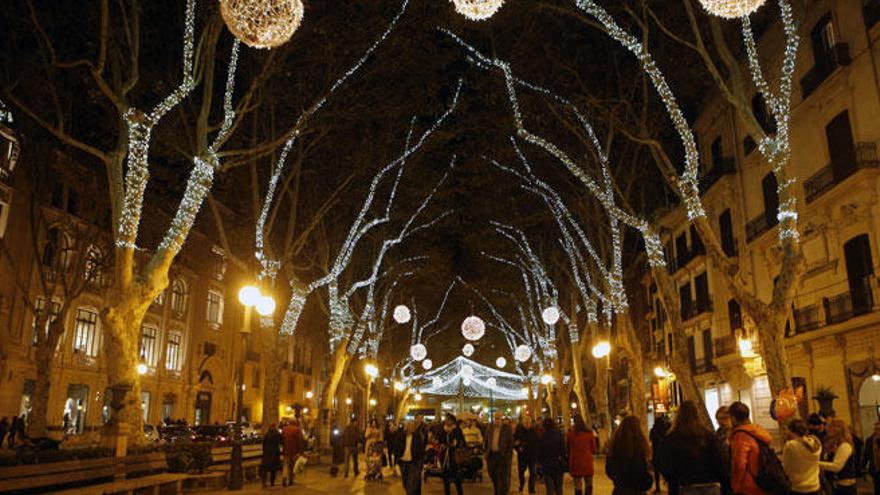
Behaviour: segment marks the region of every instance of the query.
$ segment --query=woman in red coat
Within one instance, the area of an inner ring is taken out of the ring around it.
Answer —
[[[567,436],[569,471],[574,481],[575,495],[591,495],[593,490],[592,478],[594,473],[594,464],[593,459],[596,443],[595,436],[591,429],[588,429],[581,415],[575,415],[574,420],[574,428],[568,431]]]

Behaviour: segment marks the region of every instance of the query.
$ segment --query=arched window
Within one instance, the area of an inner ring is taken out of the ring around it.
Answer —
[[[172,295],[171,299],[172,311],[176,317],[181,318],[185,316],[187,308],[188,290],[186,283],[182,278],[176,278],[172,284]]]
[[[58,227],[53,227],[47,231],[42,260],[43,267],[46,268],[51,276],[61,272],[66,271],[69,266],[73,249],[73,244],[71,239],[68,234]]]

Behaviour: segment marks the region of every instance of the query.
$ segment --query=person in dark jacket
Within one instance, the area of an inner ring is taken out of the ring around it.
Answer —
[[[345,451],[342,436],[342,432],[335,423],[332,425],[330,442],[332,454],[331,457],[331,465],[330,474],[334,477],[338,475],[339,465],[345,463]]]
[[[649,433],[650,442],[653,454],[652,461],[652,465],[654,468],[655,493],[661,492],[660,481],[661,469],[659,468],[661,459],[660,460],[661,448],[670,428],[670,423],[667,416],[661,414],[656,420]],[[667,476],[667,483],[669,483],[669,479]],[[670,486],[670,494],[672,490]]]
[[[463,495],[462,479],[460,471],[457,464],[456,453],[458,449],[466,447],[466,443],[462,432],[460,428],[457,424],[456,418],[451,414],[447,414],[439,439],[442,451],[442,459],[444,491],[445,495],[450,495],[450,485],[454,483],[458,495]]]
[[[415,422],[407,422],[402,434],[396,437],[395,455],[401,468],[401,474],[402,482],[406,495],[421,495],[422,469],[424,457],[426,438],[425,434]]]
[[[541,465],[547,495],[563,495],[563,480],[565,468],[567,461],[567,453],[564,438],[553,420],[548,418],[544,420],[540,442],[540,448],[537,452],[537,462]],[[530,475],[534,474],[533,470]]]
[[[493,494],[498,495],[508,495],[510,487],[510,474],[513,450],[513,433],[509,422],[505,421],[501,411],[496,411],[494,415],[494,421],[484,435],[486,447],[487,470],[493,483]]]
[[[267,487],[267,476],[270,485],[274,487],[277,474],[282,468],[281,459],[281,453],[282,437],[274,423],[269,425],[262,442],[262,457],[260,467],[260,475],[263,489]]]
[[[663,442],[659,453],[655,452],[654,458],[660,458],[659,467],[668,483],[670,495],[720,495],[723,481],[726,475],[721,443],[712,430],[700,421],[697,408],[693,401],[686,401],[681,404],[673,426]]]
[[[345,428],[342,435],[342,442],[345,452],[344,478],[348,477],[350,465],[353,463],[353,468],[354,476],[357,477],[359,473],[358,448],[361,443],[361,435],[357,419],[353,418]]]
[[[620,425],[613,435],[607,447],[606,468],[606,473],[615,486],[611,495],[642,495],[652,488],[653,482],[649,461],[651,455],[648,440],[643,433],[638,419],[634,416],[627,416],[622,421]]]
[[[519,485],[519,491],[522,492],[525,485],[525,473],[527,469],[529,474],[528,485],[528,489],[529,493],[535,493],[536,477],[536,464],[538,449],[539,439],[537,431],[533,424],[530,416],[525,415],[515,429],[514,434],[514,445],[517,453]]]

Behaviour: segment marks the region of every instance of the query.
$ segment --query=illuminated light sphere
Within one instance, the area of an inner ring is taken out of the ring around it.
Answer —
[[[379,371],[378,367],[374,364],[370,363],[371,364],[366,364],[364,368],[365,372],[369,377],[374,378],[378,377],[379,373]]]
[[[532,354],[531,350],[527,345],[523,344],[518,346],[515,350],[514,354],[517,361],[521,362],[525,362],[530,359]]]
[[[305,397],[308,399],[312,399],[314,395],[312,391],[308,391],[307,393],[306,391]]]
[[[464,365],[463,367],[462,365],[461,373],[463,377],[470,378],[472,377],[474,373],[474,369],[469,365]]]
[[[238,298],[241,303],[246,306],[253,306],[257,304],[261,297],[260,290],[256,287],[251,285],[247,285],[240,290],[238,294]]]
[[[234,36],[247,45],[254,48],[272,48],[287,42],[302,22],[304,11],[302,0],[220,0],[220,9],[222,17],[227,27]]]
[[[487,19],[491,17],[502,7],[504,0],[452,0],[456,10],[460,14],[471,20],[479,21]]]
[[[394,384],[394,389],[399,392],[404,390],[405,386],[402,382],[398,381],[397,380]]]
[[[572,402],[570,405],[570,408],[573,409],[577,409],[577,404],[576,402]]]
[[[507,361],[504,357],[500,357],[498,358],[497,358],[495,363],[498,368],[503,368],[506,366],[507,362]]]
[[[468,316],[462,323],[461,328],[462,334],[468,341],[476,341],[483,337],[485,333],[485,324],[483,320],[476,316]]]
[[[541,378],[541,383],[545,385],[547,385],[553,382],[553,378],[552,376],[548,374],[544,374]]]
[[[427,357],[427,350],[425,345],[419,343],[411,346],[410,351],[410,356],[416,361],[421,361]]]
[[[495,377],[489,377],[487,381],[487,385],[492,388],[495,388],[497,385],[497,381]]]
[[[433,363],[432,362],[430,359],[425,359],[422,361],[422,365],[423,369],[428,370],[429,370],[433,367]]]
[[[411,313],[408,307],[404,305],[398,305],[394,310],[393,317],[396,322],[400,324],[404,324],[409,322],[411,318]]]
[[[605,357],[609,355],[611,351],[611,346],[609,342],[605,341],[601,341],[595,345],[592,349],[592,353],[593,357],[598,359]]]
[[[720,17],[728,19],[735,19],[750,15],[760,8],[765,2],[765,0],[699,0],[705,10],[711,14]]]
[[[144,363],[139,363],[137,366],[136,370],[139,375],[143,375],[147,373],[148,369],[147,365]]]
[[[417,402],[422,400],[422,395],[420,393],[416,393],[414,397],[414,400]]]
[[[276,304],[274,299],[270,296],[261,296],[255,306],[258,314],[265,317],[271,316],[274,312],[276,308]]]
[[[471,357],[475,350],[473,345],[469,343],[468,343],[463,346],[462,350],[462,354],[467,357]]]
[[[432,384],[434,388],[438,388],[442,387],[443,383],[442,379],[439,377],[434,377],[432,381]]]
[[[542,314],[542,318],[545,323],[549,325],[553,325],[557,323],[560,318],[560,314],[558,308],[554,306],[550,306],[543,310]]]

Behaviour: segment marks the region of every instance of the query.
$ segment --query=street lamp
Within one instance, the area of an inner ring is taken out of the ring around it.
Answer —
[[[595,358],[600,359],[609,356],[611,351],[611,344],[607,341],[601,341],[593,346],[592,350],[592,354]]]
[[[607,340],[602,340],[595,344],[592,349],[592,355],[597,359],[607,358],[607,376],[606,399],[608,410],[607,410],[609,425],[609,436],[610,434],[610,423],[612,415],[611,392],[610,394],[611,386],[612,372],[610,359],[611,349],[611,345]]]
[[[307,391],[305,395],[306,399],[312,400],[310,399],[312,399],[314,395],[312,391],[310,390],[311,391]]]
[[[364,418],[365,424],[369,422],[369,412],[370,414],[369,406],[374,405],[375,400],[370,398],[373,380],[379,376],[379,369],[374,363],[366,363],[364,367],[364,371],[367,376],[367,385],[366,396],[367,400],[365,406],[366,409]]]
[[[258,287],[251,285],[246,285],[239,290],[238,297],[239,301],[244,307],[244,317],[243,326],[240,332],[241,336],[241,348],[238,366],[238,376],[236,414],[232,445],[231,462],[231,467],[228,484],[228,490],[242,490],[244,481],[244,475],[242,466],[241,423],[243,411],[243,396],[245,388],[244,380],[246,355],[246,337],[250,332],[250,327],[252,314],[250,309],[254,308],[260,316],[265,317],[271,316],[275,309],[275,302],[271,295],[263,295]]]

